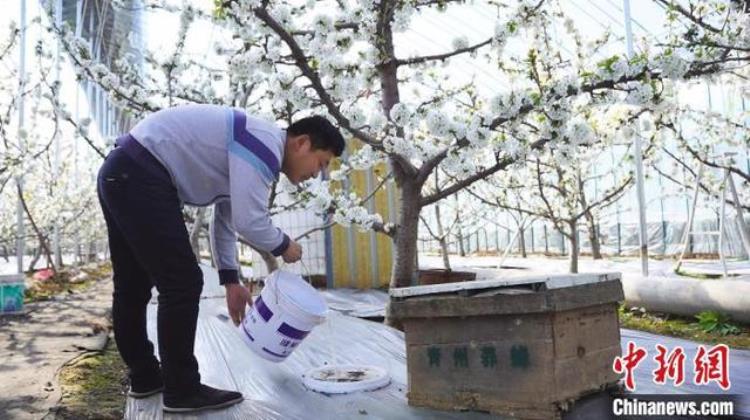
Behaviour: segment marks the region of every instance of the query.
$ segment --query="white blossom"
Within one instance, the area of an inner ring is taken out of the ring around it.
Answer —
[[[402,103],[397,103],[391,108],[390,113],[390,118],[395,124],[400,126],[404,126],[408,123],[412,116],[412,112],[406,104]]]
[[[452,44],[453,49],[457,50],[467,48],[469,45],[469,41],[467,37],[465,36],[460,36],[453,39]]]
[[[450,123],[446,115],[442,111],[438,110],[431,110],[428,114],[426,118],[426,123],[428,128],[432,134],[439,137],[443,137],[447,135],[450,127]]]
[[[652,101],[654,97],[654,91],[649,83],[645,83],[635,82],[635,84],[631,84],[630,87],[631,91],[629,92],[626,98],[626,102],[633,105],[643,105],[648,103]]]

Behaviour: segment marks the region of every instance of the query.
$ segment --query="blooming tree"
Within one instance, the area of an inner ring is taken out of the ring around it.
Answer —
[[[0,246],[6,256],[21,243],[36,243],[37,251],[29,266],[30,270],[43,253],[47,266],[55,269],[60,267],[63,245],[72,245],[72,240],[67,244],[52,241],[54,236],[71,239],[76,237],[82,242],[100,239],[103,225],[96,206],[96,195],[88,182],[80,182],[80,178],[92,165],[83,159],[79,160],[81,171],[76,170],[71,148],[60,147],[59,139],[64,136],[77,136],[69,129],[65,132],[62,122],[73,119],[60,101],[60,84],[55,71],[54,37],[48,34],[40,18],[34,18],[23,29],[13,24],[4,28],[0,49],[0,141]],[[26,33],[33,47],[27,57],[27,68],[22,75],[19,59],[21,45],[19,41],[22,29]],[[18,238],[16,205],[20,202],[23,213],[24,237]],[[79,134],[87,136],[87,121],[80,121]],[[22,110],[24,117],[23,126],[18,117]]]
[[[586,101],[573,104],[573,117],[566,123],[565,132],[578,143],[578,147],[562,149],[550,148],[519,164],[517,169],[497,174],[470,188],[472,194],[488,205],[530,217],[548,221],[570,244],[570,272],[577,272],[580,249],[579,226],[583,220],[587,229],[594,259],[601,259],[597,221],[599,213],[619,200],[633,184],[634,179],[631,150],[633,136],[642,135],[648,147],[642,153],[647,160],[653,156],[661,144],[659,133],[655,128],[647,109],[625,105],[613,105],[592,110]],[[611,165],[601,164],[615,158],[614,150],[620,150],[618,161],[612,161]]]
[[[750,150],[750,138],[747,127],[740,120],[745,117],[744,112],[737,116],[727,116],[713,112],[701,111],[689,108],[682,108],[675,113],[665,116],[655,124],[658,130],[674,140],[676,148],[662,148],[662,154],[668,164],[666,169],[654,168],[659,174],[676,185],[683,194],[694,189],[699,172],[703,173],[699,184],[700,193],[712,198],[712,206],[717,212],[723,198],[730,209],[735,209],[738,204],[742,212],[750,211],[750,162],[746,151],[744,155],[736,152]],[[732,175],[739,202],[736,203],[730,186],[726,185],[726,194],[722,194],[722,186],[726,170]],[[680,178],[679,172],[687,176]],[[737,214],[739,218],[745,214]],[[738,224],[737,229],[743,228]],[[750,232],[745,233],[750,237]]]
[[[333,181],[386,160],[392,172],[381,180],[392,179],[399,187],[399,221],[393,227],[365,209],[362,198],[330,187],[330,181],[319,181],[310,187],[312,208],[332,215],[335,222],[378,230],[394,239],[396,254],[391,286],[409,285],[414,273],[420,210],[518,163],[535,162],[564,154],[574,157],[578,149],[590,146],[579,139],[587,131],[585,118],[573,124],[575,103],[582,101],[590,108],[602,108],[621,103],[657,114],[673,113],[665,91],[679,81],[746,72],[750,34],[747,15],[739,2],[687,2],[687,8],[665,0],[655,0],[667,7],[666,36],[651,40],[631,58],[614,51],[609,36],[586,43],[557,0],[523,0],[499,4],[496,27],[475,44],[459,37],[445,53],[430,55],[399,55],[396,41],[425,9],[473,6],[448,0],[300,2],[248,0],[219,1],[213,15],[190,6],[170,8],[181,15],[181,39],[194,19],[212,19],[233,37],[217,47],[216,54],[224,59],[222,67],[215,71],[206,65],[181,58],[179,41],[172,53],[150,53],[147,60],[162,71],[143,74],[128,71],[127,59],[116,74],[94,62],[76,38],[64,33],[66,44],[82,75],[106,88],[114,101],[138,115],[180,102],[209,102],[240,106],[285,122],[300,113],[326,113],[354,140],[363,144],[331,177]],[[463,57],[475,57],[497,68],[498,74],[513,82],[501,92],[481,92],[473,84],[450,85],[452,62]],[[566,37],[577,40],[581,48],[571,57],[546,28],[562,27]],[[438,168],[452,179],[436,190],[425,188],[431,175]]]

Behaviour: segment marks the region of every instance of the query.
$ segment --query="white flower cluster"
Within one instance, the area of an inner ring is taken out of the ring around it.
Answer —
[[[501,94],[491,99],[490,104],[490,109],[493,115],[493,116],[506,119],[510,119],[516,116],[522,107],[532,104],[530,97],[525,91],[521,91],[517,92],[512,92],[508,94]]]
[[[511,20],[512,21],[500,21],[496,22],[492,39],[492,45],[495,50],[498,54],[502,53],[508,41],[508,38],[512,35],[517,32],[517,23]]]
[[[464,49],[468,47],[469,47],[469,41],[467,37],[465,36],[460,36],[455,38],[454,38],[452,42],[452,46],[454,50]]]
[[[570,116],[572,107],[571,108],[570,100],[566,99],[561,99],[552,102],[548,102],[547,106],[544,109],[545,113],[551,120],[559,122],[564,121]]]
[[[647,63],[642,56],[629,60],[624,56],[617,55],[601,61],[597,62],[595,70],[593,72],[596,80],[612,80],[616,81],[624,77],[632,77],[641,73],[646,67]]]
[[[611,74],[613,79],[616,80],[628,74],[629,66],[627,59],[619,55],[616,60],[611,66]]]
[[[473,149],[466,149],[466,148],[459,151],[452,151],[448,153],[441,166],[447,173],[460,178],[464,178],[472,174],[476,173],[478,168],[477,163],[478,161],[476,153]]]
[[[743,11],[739,13],[737,18],[738,22],[738,26],[740,33],[740,40],[745,48],[750,47],[750,14]]]
[[[568,121],[565,135],[568,139],[569,143],[575,146],[582,146],[589,145],[594,139],[594,132],[587,120],[579,115]]]
[[[677,80],[681,80],[690,68],[690,63],[692,60],[690,57],[690,53],[681,49],[664,53],[653,60],[656,66],[661,69],[662,76],[668,79]],[[684,55],[687,58],[683,58]]]
[[[628,84],[629,92],[625,100],[626,103],[639,106],[648,104],[653,101],[655,93],[650,83],[646,82],[632,82]]]
[[[393,135],[395,136],[389,136],[384,139],[383,144],[384,148],[387,153],[394,153],[402,156],[408,159],[410,159],[417,154],[414,143],[403,138]]]
[[[271,16],[281,25],[285,28],[288,29],[293,22],[293,18],[291,10],[287,4],[280,3],[278,4],[274,4],[270,12]]]
[[[242,15],[250,11],[254,8],[261,6],[261,0],[239,0],[238,5],[241,10],[238,14],[238,15]],[[244,11],[245,13],[242,12]]]
[[[313,28],[317,34],[315,35],[319,34],[322,36],[326,36],[326,35],[334,32],[334,23],[332,18],[328,15],[323,14],[319,14],[314,18],[313,23]]]
[[[412,116],[412,112],[406,104],[402,103],[396,103],[391,109],[389,114],[392,121],[397,125],[402,127],[407,125]]]
[[[344,110],[344,115],[349,119],[350,123],[353,127],[357,128],[361,127],[365,125],[367,121],[367,116],[361,108],[357,106],[350,106]]]
[[[378,214],[370,214],[366,208],[360,205],[356,194],[353,193],[348,196],[339,196],[336,200],[336,209],[333,218],[334,222],[346,227],[353,225],[358,225],[363,230],[370,230],[375,223],[382,224],[384,219]]]
[[[377,132],[382,130],[387,126],[387,121],[383,113],[379,112],[371,112],[369,117],[368,124],[373,131]]]
[[[382,162],[385,157],[382,152],[376,151],[369,145],[365,145],[358,150],[347,159],[348,164],[352,169],[359,170],[366,170],[379,163]]]
[[[570,74],[566,74],[552,82],[549,92],[551,99],[556,99],[570,96],[578,92],[580,87],[580,83],[579,78],[575,76]]]
[[[408,30],[415,8],[407,6],[399,8],[394,14],[393,29],[396,32],[403,32]]]
[[[445,113],[438,109],[434,109],[429,111],[425,120],[428,130],[435,136],[440,137],[444,137],[448,135],[449,131],[452,127],[452,125]]]
[[[308,181],[306,184],[305,192],[309,195],[306,205],[308,209],[312,210],[317,214],[325,214],[331,207],[333,200],[329,188],[329,184],[327,181],[323,181],[318,178]]]
[[[478,117],[474,117],[464,129],[466,139],[468,140],[472,147],[480,148],[485,146],[488,144],[491,137],[491,133],[489,129],[482,125],[482,119]]]
[[[501,150],[507,154],[510,157],[514,159],[520,157],[523,151],[523,145],[514,137],[509,137],[504,140],[501,145]]]

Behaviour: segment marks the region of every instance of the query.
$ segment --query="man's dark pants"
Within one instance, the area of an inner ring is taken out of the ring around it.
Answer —
[[[153,384],[160,371],[153,345],[148,339],[146,325],[146,309],[151,297],[151,289],[154,285],[159,292],[158,299],[157,330],[162,373],[166,394],[189,394],[197,390],[200,380],[198,365],[193,353],[200,295],[203,284],[203,277],[189,241],[189,236],[183,220],[180,199],[168,173],[160,163],[131,137],[125,136],[118,139],[118,147],[110,152],[100,170],[97,181],[97,190],[107,226],[114,281],[113,306],[113,321],[115,338],[120,354],[130,370],[131,384]]]

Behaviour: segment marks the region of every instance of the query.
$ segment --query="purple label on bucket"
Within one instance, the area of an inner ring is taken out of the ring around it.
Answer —
[[[267,352],[268,353],[277,357],[284,358],[288,356],[284,354],[282,354],[276,353],[272,351],[267,349],[268,348],[263,347],[263,351]]]
[[[273,315],[273,313],[265,304],[261,296],[258,296],[258,297],[255,303],[258,312],[263,319],[267,322],[268,322]]]
[[[255,341],[251,334],[248,332],[243,322],[242,327],[242,329],[246,335],[251,341]]]
[[[305,338],[309,333],[309,331],[303,331],[295,328],[286,323],[282,323],[282,325],[278,328],[278,332],[288,337],[295,339],[301,340]]]

